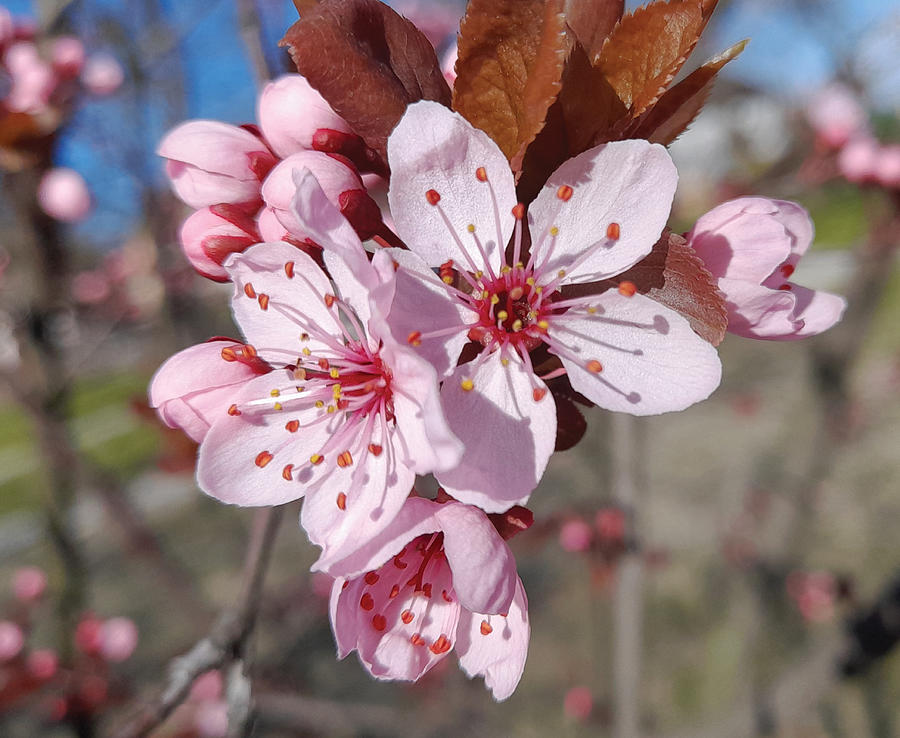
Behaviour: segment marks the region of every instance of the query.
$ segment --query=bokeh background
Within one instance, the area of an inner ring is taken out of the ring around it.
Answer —
[[[756,342],[729,336],[720,348],[726,374],[714,398],[680,414],[637,420],[589,410],[586,440],[554,458],[532,501],[536,525],[512,542],[531,604],[532,648],[520,688],[505,704],[494,704],[480,682],[468,682],[450,657],[417,685],[375,683],[351,657],[337,663],[327,617],[327,584],[307,573],[316,553],[296,525],[299,505],[289,505],[276,543],[253,643],[254,735],[618,736],[892,738],[900,729],[900,424],[900,275],[896,272],[898,187],[850,176],[811,123],[826,87],[839,80],[869,118],[872,135],[885,145],[900,142],[900,4],[894,0],[723,0],[687,69],[743,38],[752,39],[744,54],[726,67],[703,114],[671,149],[681,176],[672,225],[683,231],[715,204],[741,194],[760,194],[801,202],[816,222],[816,243],[795,276],[796,282],[849,295],[852,303],[843,326],[803,343]],[[297,14],[290,0],[256,0],[250,17],[235,0],[25,0],[4,3],[14,15],[35,19],[43,35],[76,35],[90,52],[111,55],[125,74],[112,94],[76,93],[53,144],[52,163],[81,173],[93,201],[87,217],[58,231],[65,255],[49,282],[23,218],[35,191],[26,171],[4,162],[0,204],[0,620],[25,617],[9,583],[23,566],[39,566],[50,578],[43,602],[26,608],[32,623],[27,649],[78,654],[94,623],[123,616],[137,625],[137,648],[96,672],[89,721],[73,720],[64,671],[14,700],[9,674],[0,663],[0,736],[109,735],[163,685],[168,662],[197,642],[238,594],[255,512],[221,505],[199,493],[193,481],[194,445],[158,423],[146,404],[146,384],[165,357],[210,336],[235,334],[226,306],[230,288],[197,277],[180,252],[176,232],[188,211],[170,192],[154,147],[165,131],[187,117],[252,122],[258,85],[247,44],[258,42],[273,73],[290,71],[278,40]],[[154,736],[221,735],[223,701],[212,675]],[[441,58],[452,46],[463,2],[397,0],[391,3],[428,31]],[[60,599],[70,607],[69,629],[60,631]],[[622,725],[623,708],[637,715],[636,727]],[[74,547],[60,556],[60,528]],[[40,354],[48,334],[56,353]]]

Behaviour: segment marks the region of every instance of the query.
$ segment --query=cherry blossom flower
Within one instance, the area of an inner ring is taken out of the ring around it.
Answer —
[[[439,104],[422,102],[411,105],[387,142],[392,175],[389,201],[397,232],[411,251],[391,250],[398,267],[397,298],[388,320],[396,338],[416,347],[445,378],[441,396],[450,426],[467,447],[461,466],[437,476],[453,497],[493,513],[525,501],[538,482],[554,447],[557,414],[544,379],[566,372],[573,388],[603,408],[642,415],[682,409],[708,396],[719,383],[721,368],[715,349],[695,334],[684,317],[638,293],[630,282],[588,297],[571,294],[572,285],[602,281],[623,272],[649,253],[666,223],[678,175],[664,147],[641,141],[616,142],[592,149],[564,163],[550,178],[527,212],[532,246],[527,252],[523,235],[525,207],[516,201],[514,179],[504,155],[488,136]],[[471,338],[485,347],[474,360],[456,367],[461,348]],[[542,352],[559,358],[556,368],[542,375],[531,359]]]
[[[86,62],[81,74],[81,82],[90,93],[99,96],[105,96],[113,94],[124,83],[124,71],[121,65],[115,57],[108,53],[100,52],[90,56]]]
[[[851,139],[865,132],[868,127],[868,117],[854,92],[844,84],[834,83],[824,88],[814,95],[807,107],[807,117],[818,137],[827,147],[840,148]]]
[[[860,183],[873,179],[877,170],[879,158],[879,143],[870,136],[860,136],[847,143],[839,152],[837,162],[839,170],[844,177],[852,182]]]
[[[50,170],[43,176],[39,185],[37,194],[40,207],[49,216],[62,222],[73,223],[83,220],[90,212],[92,205],[91,195],[83,178],[77,171],[67,168],[55,168]]]
[[[183,424],[198,437],[208,421],[212,427],[203,436],[197,465],[200,488],[222,501],[242,505],[277,505],[305,496],[301,522],[312,540],[328,552],[355,545],[384,528],[401,508],[416,475],[457,465],[463,450],[442,417],[434,369],[406,346],[394,342],[382,318],[392,302],[394,267],[386,254],[376,254],[375,266],[370,265],[352,227],[332,205],[310,172],[300,174],[295,214],[305,231],[325,249],[325,261],[341,290],[335,291],[325,274],[308,255],[286,243],[262,243],[231,257],[223,264],[235,286],[231,307],[248,343],[241,350],[274,366],[272,372],[227,386],[227,392],[200,397],[191,390],[210,385],[216,376],[208,344],[181,352],[162,367],[151,387],[151,398],[169,424]],[[228,345],[220,350],[226,362],[238,357]],[[207,403],[214,399],[218,408],[208,413]],[[199,368],[191,369],[191,362],[200,359]]]
[[[525,593],[509,548],[482,511],[455,501],[443,504],[419,498],[410,498],[394,521],[375,538],[343,560],[332,562],[332,568],[348,572],[333,583],[330,611],[340,659],[356,649],[363,666],[377,679],[416,681],[455,648],[462,668],[469,677],[482,676],[497,701],[505,699],[515,690],[524,668],[530,634]]]
[[[47,577],[43,570],[37,567],[30,566],[17,569],[13,575],[12,588],[14,596],[21,602],[30,604],[39,601],[42,597],[47,587]]]
[[[727,299],[728,331],[744,337],[772,340],[792,340],[808,337],[823,332],[839,321],[846,306],[845,299],[830,293],[809,289],[788,281],[813,239],[813,224],[805,210],[794,202],[748,197],[726,202],[701,217],[687,235],[688,243],[704,261]]]

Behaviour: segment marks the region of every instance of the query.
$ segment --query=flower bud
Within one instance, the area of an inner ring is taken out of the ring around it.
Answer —
[[[12,588],[14,596],[21,602],[26,603],[33,603],[39,600],[43,595],[46,589],[47,583],[47,578],[44,572],[40,568],[34,567],[22,567],[14,572]]]
[[[121,86],[124,80],[124,72],[121,65],[112,55],[104,53],[92,54],[85,64],[81,76],[81,82],[90,93],[100,96],[104,96],[112,94]]]
[[[9,621],[0,621],[0,663],[8,662],[18,656],[24,645],[24,635],[20,627],[14,623]]]
[[[128,618],[122,617],[115,617],[104,622],[101,626],[99,636],[100,644],[99,651],[103,658],[112,663],[119,663],[128,659],[134,651],[137,645],[139,636],[137,628],[134,622]]]
[[[875,175],[881,185],[888,188],[900,188],[900,145],[894,144],[882,147],[878,157],[878,161],[876,166]]]
[[[878,162],[879,148],[877,143],[874,139],[867,137],[862,137],[849,142],[841,150],[838,156],[838,167],[842,175],[851,182],[864,182],[874,177]]]
[[[559,532],[559,542],[561,547],[566,551],[572,553],[585,551],[590,547],[593,535],[592,527],[582,519],[572,519],[563,523]]]
[[[58,168],[48,171],[43,177],[38,188],[38,201],[41,208],[47,215],[62,222],[73,223],[81,221],[89,214],[92,204],[91,197],[86,184],[82,176],[74,170],[66,168]]]
[[[266,85],[259,98],[257,116],[264,138],[278,156],[284,158],[303,150],[313,149],[313,136],[318,129],[329,129],[352,135],[352,131],[344,119],[338,115],[304,77],[298,74],[287,74]]]
[[[593,699],[592,694],[589,688],[585,686],[577,686],[570,689],[566,694],[564,700],[564,711],[567,717],[578,722],[583,722],[587,721],[593,710]]]
[[[160,143],[157,153],[168,160],[166,170],[175,193],[188,205],[198,209],[221,203],[246,205],[258,203],[260,198],[260,182],[276,163],[276,159],[258,136],[246,129],[215,121],[195,120],[181,124],[169,132]]]
[[[53,40],[51,48],[51,59],[54,70],[61,76],[67,78],[73,78],[79,75],[85,63],[85,50],[81,40],[71,36],[62,36]]]
[[[100,634],[102,621],[92,615],[88,614],[83,617],[76,627],[74,639],[76,647],[83,653],[87,655],[96,655],[99,653],[101,644]]]
[[[27,668],[32,677],[41,681],[47,681],[57,674],[58,666],[58,656],[52,649],[38,649],[29,654],[27,660]]]
[[[199,210],[185,220],[180,232],[180,240],[185,254],[192,265],[201,275],[215,281],[222,282],[228,281],[228,276],[222,264],[230,254],[241,252],[250,246],[263,240],[258,232],[252,218],[233,205],[221,204]]]

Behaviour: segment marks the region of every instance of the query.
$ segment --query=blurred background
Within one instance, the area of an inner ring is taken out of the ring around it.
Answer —
[[[795,344],[728,338],[720,348],[726,374],[713,398],[679,414],[635,420],[591,409],[584,442],[556,456],[532,501],[536,524],[512,542],[531,604],[532,648],[519,690],[499,706],[448,657],[417,685],[377,683],[351,658],[337,663],[327,616],[328,585],[307,573],[316,553],[296,526],[299,505],[289,505],[272,553],[249,663],[256,708],[254,735],[616,736],[890,738],[900,735],[900,334],[900,279],[896,266],[900,178],[900,5],[896,0],[722,0],[687,70],[743,38],[752,39],[744,54],[726,66],[702,115],[671,148],[681,176],[672,226],[686,232],[698,216],[728,198],[754,193],[801,202],[816,221],[816,241],[793,280],[849,296],[845,322],[827,334]],[[3,44],[36,39],[37,51],[6,54],[0,81],[0,380],[0,737],[116,735],[163,688],[169,662],[201,639],[241,592],[247,545],[271,519],[207,499],[193,483],[194,443],[161,425],[147,405],[146,386],[156,368],[172,353],[214,335],[236,335],[226,304],[231,288],[197,276],[180,249],[177,230],[190,211],[171,193],[155,148],[165,131],[189,117],[252,123],[259,84],[259,50],[273,76],[291,69],[277,42],[297,16],[291,0],[25,0],[4,3],[12,18]],[[236,681],[226,672],[209,672],[152,736],[225,736],[225,688]],[[451,52],[464,2],[392,1],[430,36],[441,59]],[[40,54],[54,78],[27,66],[27,53]]]

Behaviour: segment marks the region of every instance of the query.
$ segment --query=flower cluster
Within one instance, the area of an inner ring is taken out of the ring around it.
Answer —
[[[589,145],[566,159],[527,197],[508,156],[490,135],[434,98],[404,104],[385,141],[352,126],[300,75],[288,75],[268,85],[260,96],[257,127],[193,120],[171,131],[158,148],[176,194],[195,211],[181,229],[185,255],[203,276],[233,284],[231,307],[242,338],[217,338],[178,353],[158,369],[149,396],[164,422],[200,443],[196,477],[202,490],[221,501],[239,505],[279,505],[304,497],[300,523],[321,554],[313,568],[334,577],[330,615],[340,657],[356,650],[365,668],[378,679],[416,680],[453,650],[468,676],[481,675],[497,700],[510,696],[522,675],[529,637],[526,596],[506,540],[532,523],[526,505],[568,427],[561,403],[581,402],[639,416],[682,410],[708,397],[720,383],[721,367],[708,325],[720,318],[733,333],[760,338],[797,338],[820,332],[840,318],[843,300],[786,282],[813,235],[809,221],[798,205],[758,198],[733,201],[705,215],[683,239],[666,231],[678,175],[664,146],[637,138]],[[676,298],[641,279],[662,254],[682,258],[697,293]],[[435,500],[418,495],[416,475],[433,474],[441,488]],[[389,176],[384,212],[375,202]],[[434,58],[434,84],[446,87]],[[707,324],[693,302],[709,305]]]

